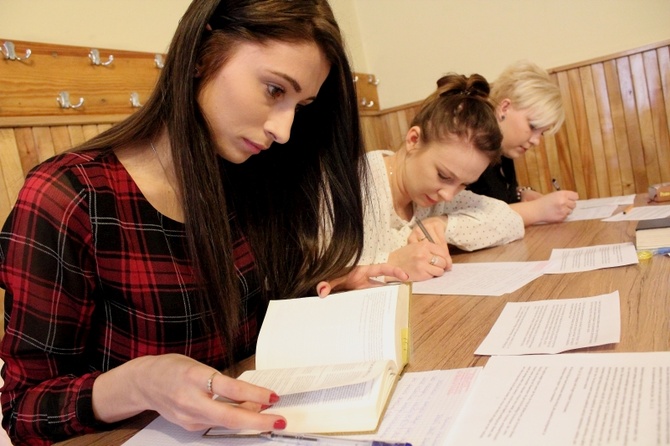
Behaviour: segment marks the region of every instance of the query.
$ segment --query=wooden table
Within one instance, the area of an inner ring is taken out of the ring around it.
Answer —
[[[670,350],[670,256],[655,256],[636,265],[577,273],[542,276],[513,293],[499,297],[413,295],[411,305],[412,356],[407,371],[418,371],[482,366],[487,362],[488,356],[477,356],[473,353],[493,325],[507,302],[522,302],[536,300],[585,297],[619,291],[621,302],[621,343],[581,349],[580,351],[599,352],[664,351]],[[535,261],[548,259],[553,248],[569,248],[634,241],[635,222],[602,222],[597,219],[548,225],[540,225],[527,228],[524,239],[503,246],[472,253],[454,253],[454,262]],[[155,414],[144,414],[116,430],[77,438],[60,443],[60,445],[120,445],[153,418]],[[642,205],[644,197],[639,195],[637,202]]]

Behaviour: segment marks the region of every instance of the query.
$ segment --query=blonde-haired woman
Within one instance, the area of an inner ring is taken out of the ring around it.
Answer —
[[[507,67],[492,84],[491,98],[496,105],[496,115],[503,137],[501,162],[488,168],[477,181],[467,188],[473,192],[502,200],[510,204],[512,208],[522,216],[525,226],[540,222],[562,222],[574,209],[578,195],[574,191],[560,190],[544,195],[526,186],[520,186],[517,180],[514,165],[514,159],[518,159],[539,143],[543,135],[557,132],[565,118],[560,92],[545,70],[528,61],[519,61]]]

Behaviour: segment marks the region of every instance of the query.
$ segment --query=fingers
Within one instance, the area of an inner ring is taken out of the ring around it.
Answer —
[[[240,402],[240,404],[232,404],[221,401],[213,400],[209,413],[213,415],[211,421],[212,425],[222,425],[231,429],[283,429],[287,426],[285,419],[279,415],[259,414],[261,410],[271,406],[279,401],[279,397],[274,391],[223,375],[214,371],[207,379],[205,387],[209,395],[222,397],[229,401]]]

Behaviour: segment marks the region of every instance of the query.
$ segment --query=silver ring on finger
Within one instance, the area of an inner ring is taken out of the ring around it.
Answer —
[[[214,399],[218,397],[218,395],[214,393],[213,388],[213,380],[215,376],[220,375],[220,372],[216,371],[210,375],[210,376],[207,381],[206,387],[209,394],[212,395],[212,399]]]
[[[436,265],[437,261],[438,261],[438,257],[437,256],[433,256],[430,261],[430,265]]]

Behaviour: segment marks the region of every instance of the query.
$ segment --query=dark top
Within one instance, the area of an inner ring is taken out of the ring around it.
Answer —
[[[518,184],[515,172],[514,163],[512,159],[502,156],[501,163],[488,167],[476,182],[469,185],[466,189],[478,194],[487,196],[501,200],[510,204],[519,202],[517,191]]]
[[[3,424],[15,444],[47,445],[54,441],[100,428],[94,418],[91,399],[93,382],[99,374],[139,356],[175,353],[186,355],[220,370],[225,364],[224,348],[219,337],[205,327],[208,315],[195,311],[199,295],[189,256],[183,224],[165,217],[151,206],[113,152],[65,153],[41,164],[29,174],[12,212],[0,233],[0,286],[6,290],[5,303],[6,333],[0,345],[0,354],[4,362],[2,396]],[[253,255],[235,220],[231,218],[234,260],[243,300],[243,314],[237,337],[238,359],[252,354],[263,314],[268,304],[261,299]]]

